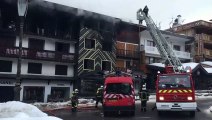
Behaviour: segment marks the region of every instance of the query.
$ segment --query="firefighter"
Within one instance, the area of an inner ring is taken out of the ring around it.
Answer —
[[[78,89],[75,89],[72,94],[71,101],[72,108],[72,112],[76,112],[77,111],[78,101]]]
[[[146,91],[146,87],[147,86],[143,85],[140,90],[139,94],[141,102],[141,111],[147,112],[146,111],[147,102],[149,98],[149,94],[147,90]]]
[[[143,11],[148,18],[148,12],[149,10],[147,6],[145,6],[143,10]]]
[[[97,89],[96,96],[96,106],[95,106],[97,109],[98,105],[99,102],[103,103],[103,86],[101,86]]]

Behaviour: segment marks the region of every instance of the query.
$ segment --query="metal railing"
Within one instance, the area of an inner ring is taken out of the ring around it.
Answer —
[[[50,61],[63,62],[68,62],[72,63],[74,62],[74,58],[75,54],[73,53],[67,53],[54,51],[42,50],[34,50],[26,48],[23,48],[22,53],[22,58],[25,59],[42,60]],[[3,57],[12,57],[17,58],[18,56],[19,51],[18,47],[0,47],[0,56]]]

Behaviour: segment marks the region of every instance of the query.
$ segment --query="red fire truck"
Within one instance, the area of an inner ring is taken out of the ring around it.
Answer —
[[[131,114],[129,115],[134,115],[135,113],[135,94],[133,85],[133,81],[132,77],[128,76],[111,76],[105,78],[104,88],[103,103],[103,111],[105,116],[106,116],[110,113],[115,112],[125,112]]]
[[[162,73],[158,73],[156,83],[156,107],[159,114],[160,116],[162,111],[188,111],[193,118],[195,116],[195,112],[197,108],[197,104],[195,100],[195,91],[191,73],[191,69],[186,69],[190,67],[187,67],[185,70],[181,62],[175,54],[172,48],[169,44],[166,39],[162,34],[160,30],[157,27],[148,13],[148,10],[147,5],[143,10],[139,9],[137,13],[137,18],[141,24],[144,19],[151,36],[154,41],[163,61],[162,61],[165,65],[165,73],[161,74]]]

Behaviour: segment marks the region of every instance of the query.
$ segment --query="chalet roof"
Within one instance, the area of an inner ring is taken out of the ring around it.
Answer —
[[[172,28],[167,30],[168,31],[172,31],[176,32],[185,30],[193,28],[206,28],[212,30],[212,22],[210,22],[202,20],[199,20],[192,22],[178,26],[176,26]]]

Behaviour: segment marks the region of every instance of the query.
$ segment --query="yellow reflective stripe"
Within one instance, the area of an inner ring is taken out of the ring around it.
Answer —
[[[176,89],[175,91],[174,89],[173,93],[177,93]]]
[[[192,92],[192,90],[187,90],[190,92]]]
[[[179,90],[178,90],[181,94],[183,91]]]
[[[169,90],[168,93],[171,93],[172,91],[173,90]]]
[[[182,90],[186,93],[189,91],[186,90]]]
[[[163,92],[161,91],[163,90],[159,90],[159,93]]]
[[[166,93],[167,91],[168,90],[164,90],[163,93]]]

